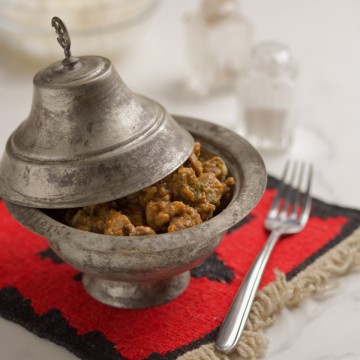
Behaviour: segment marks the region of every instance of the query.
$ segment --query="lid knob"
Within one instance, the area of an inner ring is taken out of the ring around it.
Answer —
[[[72,57],[71,52],[71,39],[67,29],[64,23],[60,18],[56,16],[52,18],[51,23],[52,27],[54,27],[57,35],[58,35],[57,40],[60,45],[64,50],[65,58],[62,62],[64,66],[69,67],[73,67],[77,62],[78,64],[79,59],[75,57]]]

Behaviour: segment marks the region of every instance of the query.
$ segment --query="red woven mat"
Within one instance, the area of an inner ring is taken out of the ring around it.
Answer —
[[[187,290],[175,300],[167,304],[149,309],[139,310],[116,309],[101,304],[91,298],[84,290],[80,281],[82,275],[60,260],[52,251],[45,240],[20,226],[8,213],[3,202],[0,202],[0,262],[1,266],[0,289],[0,315],[23,326],[32,332],[65,347],[82,359],[170,360],[215,340],[216,333],[249,266],[265,242],[267,235],[263,227],[264,219],[274,194],[275,179],[270,178],[264,197],[250,215],[228,233],[214,254],[192,272],[191,282]],[[284,272],[289,280],[353,232],[360,223],[360,211],[330,205],[314,200],[311,217],[307,226],[301,233],[281,240],[275,249],[267,267],[261,287],[274,280],[274,267]]]

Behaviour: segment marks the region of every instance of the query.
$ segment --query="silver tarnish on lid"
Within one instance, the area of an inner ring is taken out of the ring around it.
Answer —
[[[150,99],[132,92],[125,84],[109,60],[99,56],[81,56],[77,58],[71,56],[70,45],[70,37],[62,21],[55,17],[51,21],[58,35],[58,40],[65,52],[65,59],[49,65],[35,75],[32,106],[29,116],[10,136],[0,164],[0,196],[9,201],[20,205],[41,208],[60,208],[77,207],[109,201],[125,196],[152,184],[165,177],[185,162],[191,153],[193,146],[193,138],[184,128],[180,127],[161,105]]]

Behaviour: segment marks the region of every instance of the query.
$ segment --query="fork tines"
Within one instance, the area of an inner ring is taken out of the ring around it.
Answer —
[[[289,216],[294,218],[300,215],[298,214],[309,212],[310,210],[311,199],[309,195],[313,169],[312,164],[305,163],[304,161],[292,161],[288,160],[285,167],[282,179],[279,185],[278,191],[271,207],[270,213],[276,214],[281,217]]]

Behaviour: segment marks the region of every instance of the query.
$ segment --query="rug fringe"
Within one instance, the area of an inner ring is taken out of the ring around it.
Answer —
[[[225,355],[218,352],[215,348],[214,343],[204,345],[179,357],[178,360],[255,360],[264,355],[268,342],[262,331],[273,322],[279,312],[285,307],[291,308],[299,305],[304,299],[309,297],[314,294],[323,292],[333,288],[337,285],[335,279],[348,273],[353,269],[360,265],[360,228],[359,228],[339,244],[318,259],[290,281],[286,281],[285,274],[275,270],[276,280],[265,287],[258,293],[243,334],[241,340],[233,353],[229,355]]]

